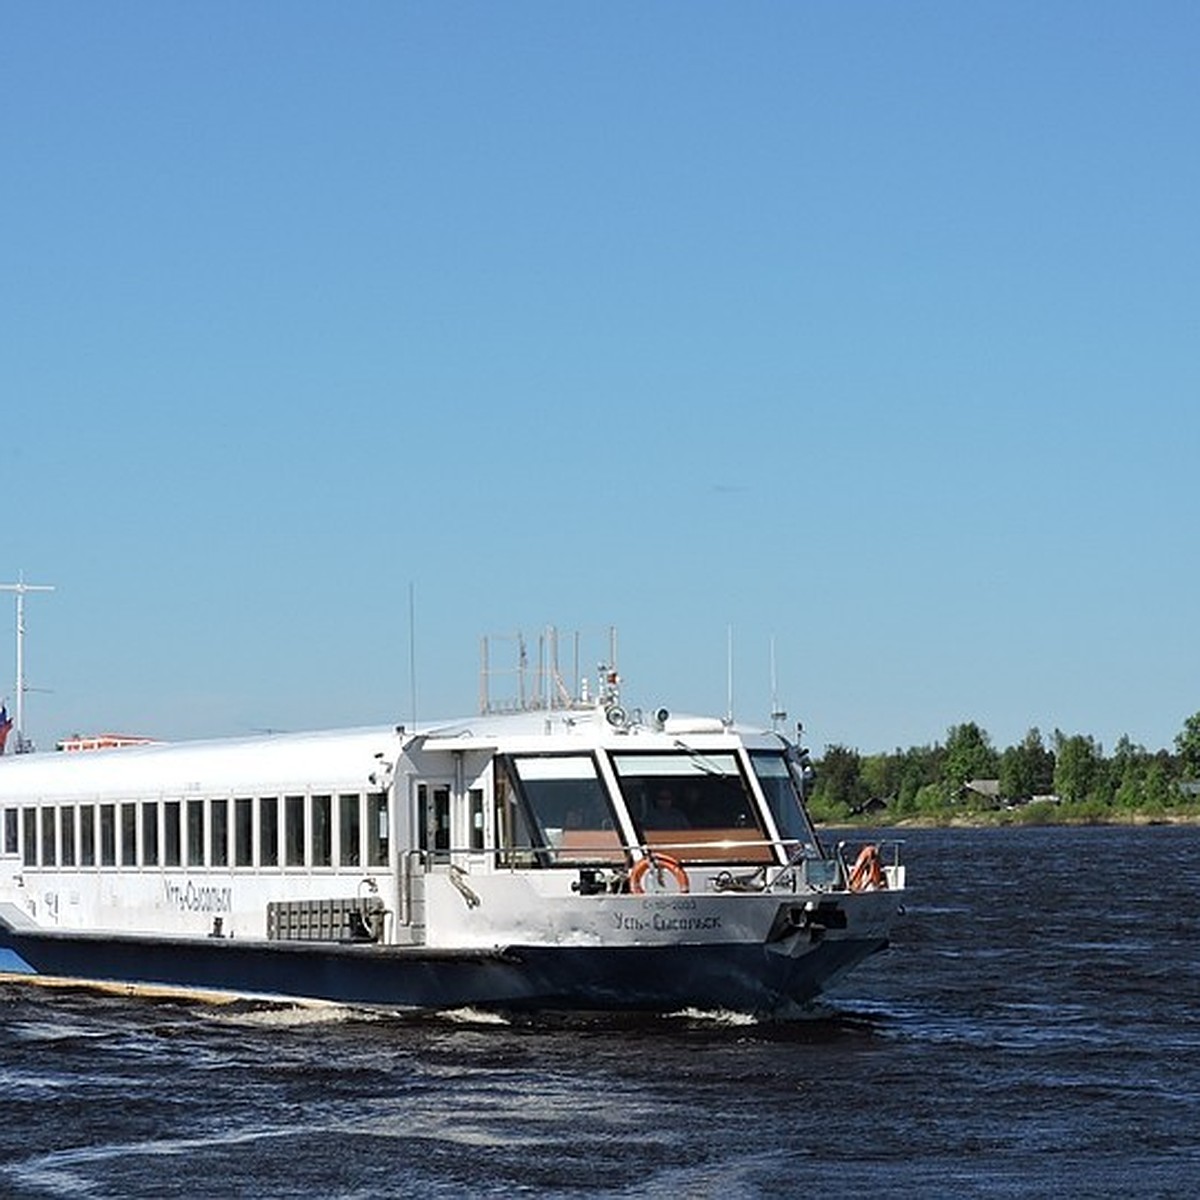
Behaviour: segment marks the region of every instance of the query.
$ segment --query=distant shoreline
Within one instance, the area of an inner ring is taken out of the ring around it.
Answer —
[[[844,829],[932,829],[937,828],[990,829],[1043,828],[1097,826],[1145,827],[1150,826],[1200,826],[1200,813],[1182,813],[1150,814],[1133,812],[1128,814],[1114,814],[1103,818],[1087,817],[1065,817],[1060,820],[1033,820],[1005,819],[1009,814],[997,814],[993,819],[983,815],[938,817],[934,816],[907,817],[893,821],[863,820],[851,821],[815,822],[817,830]]]

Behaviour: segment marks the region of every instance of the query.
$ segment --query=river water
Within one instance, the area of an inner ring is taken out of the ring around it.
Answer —
[[[0,984],[0,1197],[206,1197],[567,1196],[777,1197],[796,1196],[1186,1196],[1200,1178],[1200,828],[1119,828],[905,831],[911,889],[893,947],[846,978],[818,1018],[762,1025],[722,1013],[566,1022],[503,1021],[480,1013],[384,1017],[341,1009],[168,1001]]]

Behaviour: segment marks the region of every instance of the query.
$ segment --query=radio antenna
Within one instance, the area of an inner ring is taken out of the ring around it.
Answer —
[[[732,727],[734,719],[734,708],[733,691],[734,687],[733,676],[733,626],[731,622],[727,627],[727,709],[726,724]]]
[[[417,678],[415,654],[415,613],[414,584],[410,579],[409,588],[409,652],[410,700],[412,728],[415,733],[417,726]]]
[[[15,749],[16,753],[23,753],[31,747],[24,734],[24,700],[27,689],[24,674],[24,597],[29,592],[50,592],[55,590],[54,585],[34,585],[25,583],[22,571],[16,584],[0,584],[0,590],[14,592],[16,596],[16,674]]]
[[[779,704],[776,667],[775,638],[773,633],[770,639],[770,673],[771,695],[771,710],[770,717],[773,731],[778,731],[780,724],[787,719],[787,713]]]

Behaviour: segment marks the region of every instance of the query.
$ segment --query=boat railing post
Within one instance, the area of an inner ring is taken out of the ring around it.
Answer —
[[[845,854],[846,840],[839,840],[835,847],[834,857],[838,865],[838,890],[848,888],[849,875],[850,871],[846,861]]]
[[[414,875],[413,864],[414,857],[419,857],[424,853],[417,849],[412,849],[401,855],[400,920],[402,925],[411,927],[413,916],[413,879]]]

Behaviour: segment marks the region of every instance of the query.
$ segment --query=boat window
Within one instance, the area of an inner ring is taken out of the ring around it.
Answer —
[[[484,809],[484,793],[482,788],[471,788],[468,794],[469,828],[469,839],[470,849],[474,851],[480,851],[484,849],[485,842]]]
[[[622,793],[645,844],[664,850],[685,861],[760,862],[773,859],[749,786],[732,752],[702,752],[685,748],[673,753],[633,753],[612,755]]]
[[[228,836],[229,832],[228,817],[228,801],[224,799],[214,799],[211,804],[210,843],[210,866],[223,867],[228,865]]]
[[[305,796],[292,795],[285,798],[284,814],[285,822],[285,866],[305,866],[306,829]]]
[[[41,837],[42,856],[41,861],[43,866],[56,866],[56,847],[55,810],[47,808],[41,810]]]
[[[142,807],[142,861],[144,866],[157,866],[159,861],[158,830],[158,802],[143,802]]]
[[[279,865],[279,802],[277,797],[268,797],[259,799],[259,821],[260,843],[259,865],[265,867],[275,867]]]
[[[188,800],[187,805],[187,861],[189,866],[202,866],[204,862],[205,823],[204,800]]]
[[[342,866],[357,867],[360,863],[360,797],[356,794],[340,794],[339,799],[339,861]]]
[[[95,865],[95,810],[93,806],[88,805],[80,807],[80,848],[79,861],[81,866],[90,867]]]
[[[15,808],[5,808],[4,813],[4,853],[8,855],[14,855],[18,852],[19,844],[18,824],[19,810]]]
[[[534,832],[535,844],[549,852],[538,860],[550,865],[563,865],[584,862],[624,862],[624,851],[616,831],[617,822],[592,755],[555,755],[551,756],[514,756],[510,760],[518,782],[518,791],[526,811],[527,826]]]
[[[246,797],[239,797],[234,800],[234,865],[240,867],[252,866],[253,861],[253,799]]]
[[[332,797],[328,795],[313,795],[312,800],[312,828],[313,842],[311,864],[316,867],[329,867],[332,863]]]
[[[105,804],[100,806],[100,866],[116,866],[116,813],[114,804]],[[176,818],[178,818],[178,806],[176,805]]]
[[[66,866],[75,866],[75,806],[63,806],[59,812],[60,821],[59,840],[61,865]]]
[[[137,866],[137,806],[133,803],[122,803],[120,807],[121,841],[121,866]]]
[[[451,790],[448,784],[429,784],[419,781],[416,786],[419,845],[430,854],[435,861],[446,861],[451,847],[450,811]]]
[[[164,823],[163,862],[164,866],[179,866],[181,862],[181,822],[180,803],[176,801],[168,801],[163,804]]]
[[[511,766],[504,758],[497,758],[494,775],[494,808],[497,849],[496,866],[508,867],[533,865],[535,861],[533,850],[535,843],[524,807],[520,802]]]
[[[37,808],[28,807],[23,810],[23,864],[28,867],[34,867],[38,866],[37,849]]]
[[[784,840],[789,858],[801,850],[805,856],[820,857],[816,836],[803,808],[791,769],[782,751],[751,751],[750,759],[775,822],[780,838]]]
[[[368,794],[367,801],[367,861],[369,866],[384,866],[388,865],[389,847],[389,819],[386,793],[377,792]]]

